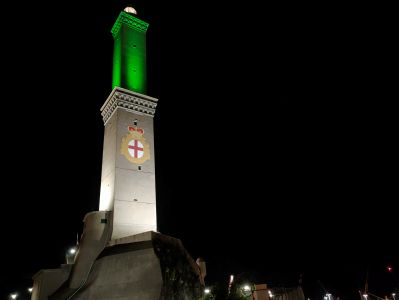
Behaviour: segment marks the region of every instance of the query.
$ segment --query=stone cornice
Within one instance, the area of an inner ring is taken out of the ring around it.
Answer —
[[[142,32],[146,32],[148,28],[149,24],[127,13],[123,11],[122,11],[119,16],[112,28],[111,32],[114,38],[116,37],[123,23],[129,27]]]
[[[158,99],[118,87],[115,87],[101,108],[101,114],[103,118],[104,124],[106,124],[108,120],[117,109],[120,108],[133,112],[153,117],[155,113],[156,108]]]

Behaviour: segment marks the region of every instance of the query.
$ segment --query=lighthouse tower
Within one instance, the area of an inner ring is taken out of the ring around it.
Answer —
[[[185,249],[180,240],[157,232],[154,153],[153,118],[158,100],[146,95],[146,32],[148,24],[137,18],[132,8],[126,8],[119,16],[112,30],[114,41],[113,89],[102,107],[101,111],[105,127],[101,187],[99,210],[87,213],[84,218],[84,228],[75,252],[67,256],[67,262],[56,269],[43,269],[34,275],[33,280],[32,300],[146,300],[200,299],[204,288],[205,267],[203,262],[197,264]]]
[[[153,119],[157,103],[157,99],[145,95],[146,91],[146,32],[149,24],[137,18],[133,9],[128,8],[121,12],[111,31],[114,39],[113,74],[113,90],[101,109],[103,120],[105,126],[99,211],[112,212],[112,240],[144,232],[157,230],[155,180]]]

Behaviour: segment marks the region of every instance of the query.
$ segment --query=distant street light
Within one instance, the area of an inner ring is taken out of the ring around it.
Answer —
[[[255,293],[253,292],[261,291],[265,291],[267,290],[269,294],[269,298],[273,298],[274,296],[270,290],[266,288],[267,289],[256,289],[256,286],[254,285],[249,285],[247,284],[241,287],[241,292],[244,297],[247,297],[252,296],[252,299],[255,300]]]
[[[273,298],[274,296],[271,290],[268,290],[269,298]]]
[[[17,293],[12,293],[14,294],[10,294],[11,299],[16,299],[18,295]]]
[[[396,293],[392,293],[393,300],[396,300]]]
[[[251,291],[251,289],[249,285],[245,285],[243,288],[243,290],[247,292],[250,291]]]
[[[75,257],[77,252],[77,248],[76,247],[72,247],[68,249],[65,256],[66,258],[66,263],[69,264],[74,264],[75,261]]]
[[[252,296],[252,299],[256,299],[254,297],[254,289],[249,285],[248,284],[244,285],[241,289],[241,293],[242,291],[243,296],[247,297]]]
[[[33,289],[32,287],[29,287],[28,290],[29,293],[32,293]]]
[[[363,294],[364,299],[367,300],[368,296],[367,294]]]
[[[204,299],[211,300],[213,300],[215,296],[215,295],[212,294],[211,288],[204,288]]]
[[[234,279],[234,275],[230,275],[230,278],[228,288],[228,295],[230,295],[231,289]]]

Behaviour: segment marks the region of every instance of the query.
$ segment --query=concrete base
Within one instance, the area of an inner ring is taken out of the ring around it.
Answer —
[[[64,264],[58,269],[50,269],[42,270],[35,274],[33,278],[34,281],[31,299],[48,299],[46,295],[51,295],[59,289],[63,283],[67,281],[70,275],[72,265],[68,265]]]
[[[53,300],[77,299],[82,300],[110,300],[114,299],[123,300],[192,300],[200,298],[203,286],[200,271],[198,266],[184,248],[180,240],[154,232],[147,232],[141,234],[110,241],[108,245],[94,261],[88,273],[87,278],[83,279],[78,287],[72,287],[65,278],[64,284],[50,295],[37,298],[32,297],[32,299],[42,300],[46,299]],[[42,278],[40,282],[35,280],[35,287],[42,290],[50,283]]]

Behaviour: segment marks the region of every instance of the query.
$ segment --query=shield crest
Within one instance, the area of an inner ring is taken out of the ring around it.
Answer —
[[[123,154],[127,160],[135,164],[141,164],[150,159],[150,149],[149,145],[145,140],[144,136],[144,132],[142,129],[129,126],[128,128],[129,132],[126,136],[122,138],[121,149],[121,154]]]

